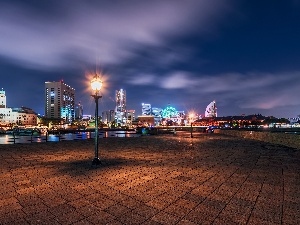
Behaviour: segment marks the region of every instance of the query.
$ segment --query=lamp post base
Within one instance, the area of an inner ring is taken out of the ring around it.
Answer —
[[[100,159],[95,157],[92,162],[92,165],[100,165],[101,163]]]

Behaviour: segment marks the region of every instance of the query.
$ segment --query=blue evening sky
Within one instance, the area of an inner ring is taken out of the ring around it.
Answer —
[[[258,114],[280,117],[295,117],[300,114],[300,0],[147,0],[116,0],[112,1],[90,0],[53,0],[49,1],[33,0],[0,0],[0,87],[6,91],[8,107],[26,106],[34,109],[37,113],[44,114],[44,81],[63,81],[76,89],[76,103],[81,102],[84,108],[84,114],[93,114],[95,105],[91,95],[89,80],[96,71],[101,74],[104,84],[101,101],[98,107],[100,111],[115,109],[115,90],[123,88],[127,93],[127,109],[135,109],[138,116],[141,112],[141,103],[149,103],[154,107],[164,108],[169,104],[177,109],[187,112],[193,110],[204,116],[205,107],[215,99],[218,110],[218,116]]]

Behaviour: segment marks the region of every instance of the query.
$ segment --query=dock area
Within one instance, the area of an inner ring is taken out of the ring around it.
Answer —
[[[94,139],[70,141],[5,145],[0,145],[0,224],[133,224],[155,225],[164,224],[168,225],[173,224],[183,225],[204,224],[226,225],[235,224],[300,224],[300,149],[272,143],[215,133],[202,133],[192,138],[186,133],[174,135],[152,135],[128,138],[104,138],[99,140],[99,154],[102,165],[92,166],[94,154]]]

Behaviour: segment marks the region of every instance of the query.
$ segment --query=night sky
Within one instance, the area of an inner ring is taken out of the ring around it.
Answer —
[[[300,112],[300,0],[153,0],[149,1],[137,0],[115,0],[111,1],[89,0],[53,0],[49,1],[33,0],[0,0],[0,87],[6,91],[8,107],[28,106],[38,113],[44,114],[44,93],[45,81],[62,81],[76,89],[76,103],[81,102],[84,108],[84,114],[94,114],[95,105],[89,82],[95,72],[101,74],[104,84],[99,108],[100,112],[115,108],[115,90],[123,88],[127,93],[127,109],[135,109],[137,115],[141,114],[141,103],[149,103],[154,107],[164,108],[169,104],[178,110],[195,111],[203,116],[206,106],[215,99],[218,110],[218,116],[261,114],[265,116],[286,117],[296,117]]]

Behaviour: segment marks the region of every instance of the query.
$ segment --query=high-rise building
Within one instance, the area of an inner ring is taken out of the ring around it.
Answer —
[[[206,107],[205,116],[206,117],[217,117],[217,110],[216,103],[217,102],[213,101]]]
[[[164,109],[161,108],[153,107],[151,111],[152,111],[152,115],[155,117],[160,117],[161,119],[162,115],[162,110]]]
[[[116,123],[119,124],[124,125],[122,124],[126,123],[126,91],[122,89],[118,90],[116,90],[116,94],[115,96],[116,100],[116,104],[115,115]]]
[[[75,119],[82,119],[83,117],[83,106],[79,101],[79,103],[75,105]]]
[[[0,92],[0,123],[4,125],[8,124],[13,122],[12,115],[12,109],[10,108],[6,108],[6,94],[2,87],[2,90]]]
[[[151,104],[146,103],[142,103],[142,115],[152,115],[152,113]]]
[[[2,87],[2,90],[0,92],[0,108],[6,108],[6,97],[5,92]]]
[[[151,108],[152,113],[151,113],[154,117],[155,125],[159,125],[161,123],[162,119],[162,110],[163,110],[162,108],[152,107],[152,110]]]
[[[108,111],[103,111],[102,114],[102,122],[108,125],[114,121],[115,119],[115,112],[114,110],[110,110]]]
[[[74,108],[75,104],[75,89],[66,84],[62,81],[57,81],[59,82],[45,82],[45,117],[51,119],[62,119],[66,122],[70,122],[74,120],[75,116],[75,112]]]
[[[126,121],[127,125],[131,126],[133,121],[135,120],[135,110],[127,110],[126,115]]]
[[[2,90],[0,92],[0,123],[3,124],[7,124],[12,123],[12,109],[10,108],[6,108],[6,96],[5,92],[2,87]]]

